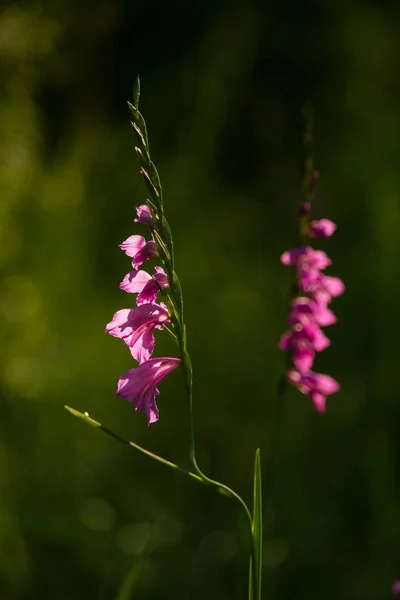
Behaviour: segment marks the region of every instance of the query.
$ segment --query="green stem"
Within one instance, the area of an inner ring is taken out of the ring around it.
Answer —
[[[66,405],[64,408],[74,416],[80,418],[88,424],[96,428],[124,444],[134,448],[147,456],[168,467],[197,480],[202,483],[202,479],[197,475],[149,451],[139,445],[120,436],[120,435],[105,427],[99,422],[90,417],[88,413],[82,413]]]

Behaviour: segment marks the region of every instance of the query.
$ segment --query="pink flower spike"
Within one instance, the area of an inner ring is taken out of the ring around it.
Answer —
[[[337,227],[335,223],[328,219],[319,219],[321,220],[312,221],[309,227],[308,232],[308,236],[316,238],[327,238],[333,235]]]
[[[309,395],[318,411],[323,413],[325,410],[325,406],[326,396],[337,392],[340,388],[339,383],[334,379],[328,375],[316,373],[311,371],[304,373],[292,369],[287,372],[287,377],[290,382],[298,388],[301,393]]]
[[[137,219],[134,220],[135,222],[153,227],[154,224],[150,209],[146,204],[145,205],[141,205],[136,208],[137,215]]]
[[[164,306],[151,303],[147,303],[137,307],[136,309],[123,309],[114,314],[113,320],[106,327],[106,332],[115,337],[121,338],[129,346],[132,356],[141,364],[149,359],[154,349],[154,328],[161,328],[169,320],[168,309]]]
[[[154,240],[146,241],[143,236],[136,235],[132,235],[119,246],[128,256],[133,258],[132,262],[132,266],[136,269],[147,260],[158,255],[156,245]]]
[[[142,410],[146,413],[149,425],[157,421],[159,416],[159,413],[155,398],[159,393],[157,386],[166,375],[179,366],[180,362],[180,358],[172,358],[165,357],[161,358],[154,358],[142,363],[136,368],[131,369],[120,377],[116,395],[130,402],[132,402],[136,410]]]

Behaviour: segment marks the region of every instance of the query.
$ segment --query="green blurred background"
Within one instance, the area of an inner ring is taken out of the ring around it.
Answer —
[[[251,503],[254,450],[261,446],[264,471],[268,469],[274,425],[276,386],[284,364],[276,343],[284,329],[289,274],[278,259],[296,235],[295,209],[301,185],[303,102],[312,99],[316,113],[316,163],[322,175],[313,215],[338,221],[338,233],[323,246],[334,260],[331,273],[343,277],[348,291],[333,304],[340,322],[328,331],[333,345],[317,360],[316,367],[341,381],[342,391],[329,399],[326,416],[317,415],[308,399],[291,389],[285,400],[276,480],[265,498],[264,600],[389,599],[391,582],[400,576],[399,443],[399,321],[398,314],[400,247],[400,4],[395,0],[316,0],[151,2],[54,0],[46,2],[3,2],[0,18],[0,341],[0,600],[114,600],[123,581],[132,593],[119,598],[239,600],[247,596],[246,524],[235,503],[173,473],[72,418],[62,407],[68,403],[153,451],[186,465],[188,444],[184,390],[179,370],[161,384],[160,421],[148,429],[144,415],[114,396],[117,380],[133,363],[124,344],[103,333],[114,311],[129,306],[129,297],[117,287],[130,266],[117,244],[140,229],[133,224],[134,208],[147,197],[138,170],[126,104],[137,72],[142,78],[142,110],[147,119],[153,156],[163,180],[166,210],[175,240],[177,268],[184,290],[189,343],[195,370],[195,416],[199,463],[208,474],[227,483]],[[177,353],[167,335],[158,335],[156,355]]]

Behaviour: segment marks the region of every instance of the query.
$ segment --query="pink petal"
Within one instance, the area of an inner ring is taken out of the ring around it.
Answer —
[[[140,266],[147,260],[153,257],[158,256],[157,248],[154,240],[150,240],[133,256],[132,265],[136,270]]]
[[[159,393],[157,386],[163,378],[180,364],[180,358],[153,358],[141,364],[136,368],[131,369],[119,379],[118,384],[117,395],[134,404],[136,410],[143,410],[147,415],[149,425],[158,419],[158,410],[155,398]]]
[[[138,235],[132,235],[119,246],[129,257],[133,257],[145,246],[146,242],[145,237]]]
[[[326,408],[326,399],[325,397],[322,393],[314,391],[316,392],[310,392],[310,396],[312,400],[317,411],[321,413],[325,412]]]
[[[316,384],[319,391],[325,395],[329,395],[339,391],[340,387],[339,383],[333,378],[327,375],[323,374],[315,374]]]
[[[312,367],[315,355],[311,347],[307,347],[298,345],[293,355],[293,362],[297,369],[302,373],[308,372]]]
[[[128,273],[124,278],[120,285],[120,288],[129,293],[140,293],[146,285],[152,278],[150,274],[145,271],[141,270],[135,270]]]
[[[113,317],[112,321],[106,325],[106,332],[115,337],[122,338],[127,336],[131,332],[132,328],[129,322],[130,313],[132,312],[131,309],[123,309],[116,312]]]
[[[323,276],[322,282],[325,289],[331,296],[335,297],[340,295],[344,293],[345,287],[341,279],[337,277],[327,276]]]

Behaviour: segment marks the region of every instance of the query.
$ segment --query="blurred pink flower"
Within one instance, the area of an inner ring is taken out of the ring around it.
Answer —
[[[309,371],[306,373],[301,373],[294,369],[292,369],[287,372],[287,377],[290,382],[298,388],[300,392],[309,396],[313,402],[316,409],[320,412],[325,412],[326,396],[336,392],[341,388],[338,382],[330,376]]]
[[[333,379],[327,375],[322,375],[311,371],[315,357],[315,353],[323,350],[330,345],[330,341],[321,330],[321,326],[333,325],[337,320],[334,314],[327,306],[331,301],[333,297],[341,295],[345,289],[343,282],[337,277],[326,275],[322,272],[326,267],[330,266],[332,261],[324,251],[314,249],[308,245],[303,245],[285,252],[281,256],[281,263],[295,267],[298,295],[292,299],[291,308],[288,318],[290,329],[282,335],[279,344],[279,348],[292,352],[292,359],[296,369],[288,370],[288,378],[301,392],[310,396],[317,410],[321,412],[325,410],[326,395],[330,394],[339,389],[339,384]],[[307,231],[308,237],[320,237],[325,238],[331,236],[336,229],[336,225],[327,218],[312,222]],[[308,213],[301,208],[299,216],[303,217]]]
[[[398,580],[394,582],[392,586],[392,591],[394,598],[400,598],[400,580]]]
[[[321,238],[327,238],[332,236],[337,227],[335,223],[328,219],[323,219],[312,221],[308,229],[308,234],[310,237]]]

